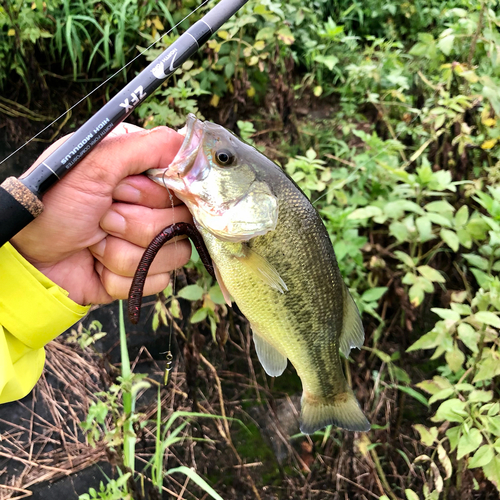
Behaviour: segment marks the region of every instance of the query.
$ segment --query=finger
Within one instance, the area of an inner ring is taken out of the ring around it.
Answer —
[[[144,175],[135,175],[126,178],[120,182],[113,192],[113,199],[117,201],[142,205],[151,208],[169,208],[182,203],[175,195],[172,191],[154,182]]]
[[[121,203],[113,203],[112,207],[108,210],[102,219],[100,225],[103,230],[112,235],[130,242],[141,247],[146,248],[157,234],[166,227],[177,222],[185,222],[192,223],[192,217],[189,211],[185,205],[180,205],[171,209],[153,209],[136,205]]]
[[[48,147],[37,159],[34,163],[21,177],[23,177],[33,170],[34,168],[47,158],[65,142],[70,139],[73,133],[62,137]],[[115,127],[108,135],[104,140],[111,137],[115,137],[120,135],[145,130],[140,127],[124,122],[122,122]]]
[[[99,262],[97,262],[95,268],[99,275],[100,275],[101,281],[108,294],[115,299],[127,299],[132,282],[132,278],[120,276],[113,273]],[[170,282],[170,274],[164,273],[148,276],[145,282],[143,296],[157,294],[166,288]]]
[[[126,277],[133,277],[145,250],[143,247],[134,245],[122,239],[109,236],[96,245],[89,248],[96,259],[100,262],[110,271],[115,274]],[[191,245],[188,239],[174,241],[173,240],[162,247],[153,261],[148,273],[150,275],[167,273],[183,266],[188,262],[191,254]]]
[[[108,138],[91,151],[86,158],[86,179],[98,181],[114,188],[121,180],[128,176],[139,174],[151,168],[167,168],[177,154],[184,137],[168,127],[158,127],[153,129],[121,134],[115,137]]]

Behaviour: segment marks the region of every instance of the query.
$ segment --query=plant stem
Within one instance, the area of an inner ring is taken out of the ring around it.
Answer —
[[[132,393],[124,389],[122,395],[125,420],[123,427],[123,457],[124,465],[133,472],[135,465],[134,461],[135,455],[135,445],[136,439],[132,421],[133,407]],[[131,370],[127,344],[123,310],[123,301],[119,300],[119,324],[120,342],[121,364],[121,375],[123,380],[129,379],[131,374]]]

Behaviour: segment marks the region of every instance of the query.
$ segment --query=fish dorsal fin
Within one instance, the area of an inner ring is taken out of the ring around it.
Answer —
[[[283,293],[288,290],[288,287],[272,264],[267,260],[245,244],[244,247],[244,255],[235,257],[247,266],[262,281],[281,293]]]
[[[364,331],[361,319],[356,305],[345,283],[343,296],[344,300],[343,328],[339,340],[339,349],[346,358],[349,356],[350,351],[352,347],[361,348],[364,342]]]
[[[254,332],[253,337],[258,358],[264,369],[267,374],[274,377],[281,375],[287,367],[287,358],[260,336]]]
[[[222,294],[227,304],[227,305],[232,306],[232,299],[230,294],[215,263],[216,262],[212,262],[216,279],[219,285]]]

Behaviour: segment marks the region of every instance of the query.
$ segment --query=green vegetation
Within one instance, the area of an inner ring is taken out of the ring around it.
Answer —
[[[136,118],[145,126],[183,124],[187,112],[197,113],[233,129],[280,164],[313,201],[328,228],[343,275],[363,313],[366,334],[365,349],[348,359],[358,393],[374,428],[365,436],[345,437],[335,429],[312,436],[315,447],[310,468],[328,492],[343,487],[338,497],[361,498],[366,490],[381,498],[416,500],[495,498],[500,490],[500,187],[500,3],[496,0],[429,0],[425,2],[264,0],[250,3],[159,91],[139,108]],[[17,102],[30,108],[30,95],[53,73],[84,85],[119,68],[164,29],[182,19],[198,2],[151,2],[48,2],[13,2],[0,9],[0,30],[7,36],[0,39],[0,87],[18,81]],[[239,318],[224,305],[223,297],[195,255],[185,271],[188,285],[173,292],[171,285],[158,300],[153,318],[153,329],[175,321],[182,326],[185,345],[193,345],[200,331],[208,338],[204,351],[217,353],[231,335],[239,342],[233,323]],[[308,490],[298,478],[305,467],[297,461],[283,471],[282,486],[256,481],[280,498],[281,492],[326,499],[319,486]],[[110,394],[130,394],[107,433],[131,434],[134,395],[132,375],[125,373]],[[89,439],[101,439],[99,411],[114,412],[114,395],[94,407],[87,422]],[[176,30],[145,55],[150,61],[177,36]],[[263,399],[271,391],[255,365]],[[178,28],[180,32],[198,17],[205,7]],[[255,449],[247,443],[239,450],[252,450],[251,460],[258,460]],[[20,108],[8,103],[11,114],[18,116]],[[334,479],[337,473],[354,484]],[[92,331],[81,342],[92,343]],[[36,66],[36,84],[29,75]],[[35,52],[41,64],[32,66]]]

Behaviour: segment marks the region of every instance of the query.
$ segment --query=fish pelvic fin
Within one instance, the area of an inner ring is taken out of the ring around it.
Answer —
[[[278,272],[270,262],[245,244],[243,247],[244,253],[242,256],[234,256],[243,263],[262,281],[274,289],[281,293],[283,293],[289,289],[286,284],[280,276]]]
[[[346,387],[346,392],[338,394],[333,398],[327,399],[322,399],[309,397],[304,393],[302,397],[301,406],[301,422],[300,429],[303,434],[312,434],[318,430],[329,425],[334,425],[341,428],[352,431],[362,431],[367,432],[370,428],[370,424],[361,409],[358,402],[350,388]]]
[[[274,377],[279,376],[283,373],[287,366],[287,357],[282,354],[254,331],[253,337],[258,358],[264,369],[267,374]]]
[[[343,325],[342,332],[339,338],[339,349],[346,358],[349,356],[352,347],[361,348],[364,342],[364,330],[360,315],[356,305],[346,285],[344,283],[343,298],[344,307],[343,318]]]

